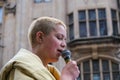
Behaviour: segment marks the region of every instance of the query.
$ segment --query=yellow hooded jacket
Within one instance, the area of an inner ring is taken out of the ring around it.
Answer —
[[[45,67],[44,67],[42,62],[39,57],[27,50],[23,49],[22,49],[17,53],[19,54],[17,54],[3,67],[0,72],[0,80],[60,80],[60,74],[58,70],[53,66],[52,65],[48,65],[48,69]]]

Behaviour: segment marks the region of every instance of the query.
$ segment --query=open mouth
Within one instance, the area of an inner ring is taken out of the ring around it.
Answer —
[[[61,53],[63,51],[59,49],[57,51]]]
[[[59,55],[61,55],[62,50],[58,49],[57,51],[59,52]]]

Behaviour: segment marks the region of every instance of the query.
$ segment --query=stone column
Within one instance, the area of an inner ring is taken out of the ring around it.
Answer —
[[[27,41],[27,36],[28,28],[30,24],[33,19],[32,18],[32,12],[33,4],[33,0],[17,0],[17,4],[16,13],[17,14],[16,17],[16,43],[15,41],[16,45],[16,50],[15,48],[16,52],[21,48],[29,48],[28,39]]]
[[[3,58],[2,56],[3,60],[3,65],[10,59],[14,56],[15,52],[15,40],[16,42],[15,35],[15,30],[16,26],[15,22],[16,24],[15,16],[15,12],[11,10],[14,10],[12,9],[5,9],[5,14],[6,12],[5,16],[4,20],[5,18],[4,23],[4,45]]]

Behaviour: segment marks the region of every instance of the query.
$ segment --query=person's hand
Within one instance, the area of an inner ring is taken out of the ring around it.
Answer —
[[[61,79],[59,80],[76,80],[79,75],[80,71],[79,70],[76,62],[74,61],[69,61],[65,66],[62,71],[61,75]]]

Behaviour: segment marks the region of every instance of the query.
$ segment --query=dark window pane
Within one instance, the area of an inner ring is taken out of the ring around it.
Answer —
[[[72,24],[70,25],[69,26],[69,34],[70,40],[74,39],[74,31],[73,24]]]
[[[99,72],[99,61],[97,60],[93,60],[93,72]]]
[[[52,0],[34,0],[35,3],[47,2],[50,2]]]
[[[2,23],[3,11],[1,7],[0,8],[0,23]]]
[[[102,68],[103,72],[108,72],[109,70],[109,65],[108,60],[103,60],[102,63]]]
[[[113,80],[120,80],[120,73],[119,68],[119,64],[112,62],[112,68],[113,76]]]
[[[85,10],[81,11],[79,11],[79,33],[80,37],[86,37],[87,35],[87,31],[86,20],[85,22],[86,18]]]
[[[77,80],[81,80],[80,76],[79,78],[78,76]]]
[[[89,22],[90,26],[90,36],[96,36],[97,34],[96,21],[91,21]]]
[[[99,19],[105,19],[106,18],[106,14],[105,9],[98,9],[98,13]]]
[[[79,27],[80,31],[79,29],[80,35],[80,37],[86,37],[87,35],[87,31],[86,22],[81,22],[79,23]]]
[[[73,22],[73,13],[72,13],[68,15],[69,19],[69,24],[72,24]]]
[[[120,0],[117,0],[117,6],[120,10]]]
[[[50,2],[52,0],[45,0],[45,2]]]
[[[111,10],[111,15],[113,20],[116,20],[117,19],[116,10]]]
[[[99,23],[100,31],[100,35],[107,35],[107,31],[106,20],[100,20]]]
[[[92,80],[90,78],[90,74],[84,74],[84,80]]]
[[[77,80],[81,80],[81,75],[80,73],[77,79]],[[79,64],[78,63],[78,67],[81,72],[80,67],[82,65]]]
[[[103,73],[103,80],[110,80],[110,73]]]
[[[85,61],[83,64],[83,68],[84,72],[90,72],[90,66],[89,61]]]
[[[100,80],[100,74],[93,74],[93,80]]]
[[[113,72],[113,80],[120,80],[120,73],[118,72]]]
[[[98,9],[99,24],[100,34],[102,36],[107,35],[107,28],[106,17],[106,13],[105,9]]]
[[[34,0],[35,3],[39,3],[43,1],[44,0]]]
[[[96,19],[96,15],[95,10],[89,10],[88,14],[89,12],[89,20],[95,20]]]
[[[118,26],[117,22],[118,24],[117,19],[116,10],[111,10],[112,21],[113,31],[113,35],[117,35],[118,33]]]
[[[79,11],[79,20],[86,20],[86,18],[85,11]]]
[[[69,23],[69,36],[70,40],[74,39],[74,31],[73,18],[73,13],[72,13],[68,15]]]
[[[117,35],[118,34],[118,30],[117,21],[113,21],[113,35]]]
[[[113,62],[112,63],[112,71],[119,71],[119,65]]]

